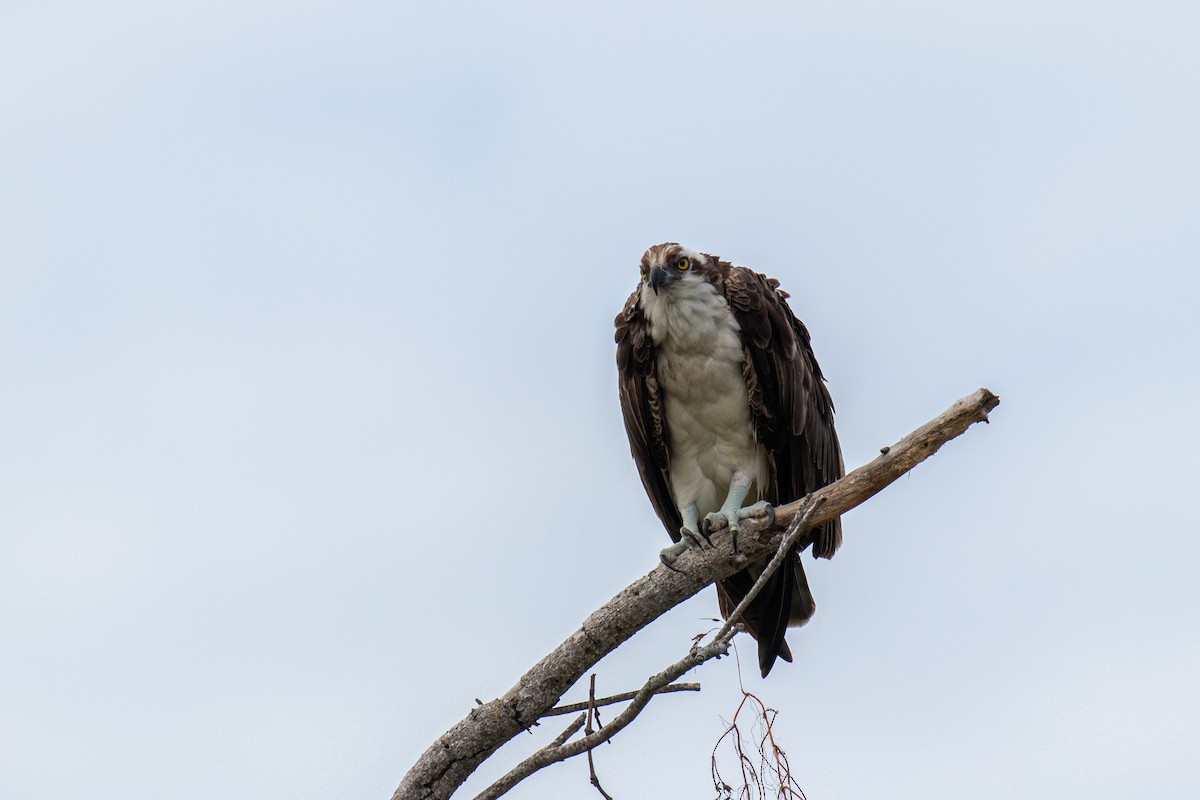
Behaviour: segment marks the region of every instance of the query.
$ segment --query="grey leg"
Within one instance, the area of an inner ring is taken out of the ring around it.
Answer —
[[[680,554],[690,548],[702,549],[706,543],[711,546],[708,534],[700,529],[697,523],[698,511],[696,505],[692,503],[680,510],[683,524],[680,530],[680,541],[673,544],[660,552],[660,559],[669,567]]]
[[[740,521],[751,518],[760,518],[773,514],[773,508],[765,500],[743,508],[742,504],[753,483],[752,477],[746,471],[733,474],[726,499],[719,511],[708,514],[705,518],[702,530],[719,530],[726,527],[730,529],[734,553],[738,552],[737,545],[737,535],[740,529]]]

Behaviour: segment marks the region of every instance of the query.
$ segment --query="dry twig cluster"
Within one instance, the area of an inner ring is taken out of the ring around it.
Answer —
[[[728,726],[715,745],[711,757],[711,774],[718,800],[764,800],[771,796],[778,800],[807,800],[805,794],[794,776],[786,753],[776,740],[773,727],[779,711],[765,705],[757,695],[746,691],[743,685],[742,697]],[[723,746],[731,750],[736,761],[740,777],[740,785],[736,789],[725,780],[720,771],[719,758]],[[751,721],[746,723],[743,713],[751,715]]]

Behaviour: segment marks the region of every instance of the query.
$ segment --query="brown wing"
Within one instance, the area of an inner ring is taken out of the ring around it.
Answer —
[[[776,505],[791,502],[844,476],[844,466],[833,420],[833,403],[812,350],[809,332],[785,302],[788,295],[778,288],[779,282],[744,267],[731,267],[725,275],[724,290],[741,329],[745,356],[744,369],[756,433],[772,458],[774,480],[766,499]],[[812,534],[814,556],[830,559],[841,543],[841,519],[823,525]]]
[[[647,322],[638,302],[636,290],[629,298],[620,314],[615,319],[620,402],[632,455],[637,465],[642,482],[656,512],[673,540],[679,541],[682,521],[669,487],[668,472],[667,427],[656,371],[656,350],[650,335]]]

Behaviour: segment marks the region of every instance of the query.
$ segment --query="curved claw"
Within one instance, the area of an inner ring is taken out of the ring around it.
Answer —
[[[706,517],[705,519],[701,520],[699,527],[699,533],[710,547],[714,547],[711,540],[711,528]]]
[[[691,547],[697,549],[703,549],[703,543],[702,534],[685,526],[680,528],[680,543],[682,543],[687,547]]]
[[[710,533],[723,530],[735,523],[735,517],[722,511],[716,511],[705,516],[701,523],[703,527]]]
[[[665,548],[660,551],[660,561],[669,569],[676,572],[683,572],[672,566],[674,561],[684,552],[688,549],[688,545],[685,541],[680,541]]]
[[[750,520],[765,527],[775,524],[776,514],[774,506],[765,501],[761,501],[750,506],[745,507],[737,511],[737,518],[740,520]]]
[[[669,561],[665,553],[666,552],[660,552],[660,560],[663,565],[669,570],[683,575],[683,571],[673,567],[671,561]]]

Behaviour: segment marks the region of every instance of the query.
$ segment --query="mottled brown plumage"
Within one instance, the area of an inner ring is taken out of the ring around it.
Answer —
[[[833,404],[813,352],[807,328],[792,314],[777,280],[704,254],[693,267],[726,298],[740,331],[743,355],[742,375],[745,380],[755,438],[768,454],[769,480],[757,497],[776,505],[791,502],[842,477],[844,470],[833,419]],[[621,406],[632,452],[644,486],[658,516],[674,541],[679,541],[682,521],[670,484],[670,441],[663,394],[658,377],[658,353],[638,296],[650,288],[644,279],[615,320]],[[765,676],[777,656],[792,660],[784,636],[787,626],[805,623],[815,609],[797,552],[793,556],[794,569],[778,571],[749,609],[744,621],[759,643],[760,666]],[[722,615],[728,615],[744,595],[762,567],[759,563],[717,584]],[[812,536],[813,554],[824,559],[832,556],[841,542],[840,519],[821,526]],[[668,259],[686,250],[673,242],[649,249],[641,262],[644,275],[654,259]]]

